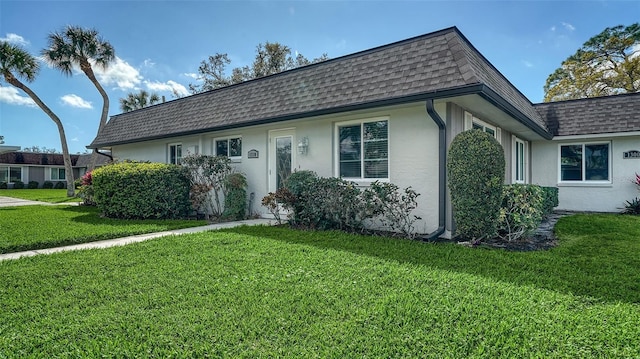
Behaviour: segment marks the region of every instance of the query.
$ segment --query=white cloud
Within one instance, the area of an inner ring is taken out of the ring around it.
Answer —
[[[553,26],[549,29],[553,32],[557,31],[556,30],[556,26],[555,25]]]
[[[69,94],[61,97],[63,104],[73,107],[80,108],[88,109],[92,109],[93,108],[90,102],[83,99],[79,96],[74,94]]]
[[[534,67],[533,63],[530,62],[526,60],[522,60],[523,65],[528,68],[530,68]]]
[[[143,62],[143,66],[146,67],[151,67],[155,66],[156,63],[154,61],[153,63],[151,59],[145,59]]]
[[[189,77],[194,79],[198,79],[198,74],[194,73],[183,73],[184,76]]]
[[[79,142],[79,138],[77,137],[72,138],[70,141],[73,142]]]
[[[569,30],[570,31],[574,31],[575,29],[575,28],[572,24],[564,22],[561,22],[561,23],[565,29]]]
[[[0,38],[1,41],[6,41],[10,43],[17,44],[23,46],[29,45],[29,41],[25,40],[22,36],[12,33],[7,33],[5,38]]]
[[[118,57],[116,57],[115,61],[105,70],[97,66],[93,66],[93,69],[99,81],[103,85],[116,85],[118,89],[124,91],[136,89],[137,85],[139,85],[143,78],[137,69]]]
[[[149,90],[158,91],[168,91],[176,94],[180,96],[186,96],[190,94],[186,87],[174,81],[170,80],[165,83],[160,82],[144,81],[145,84]]]
[[[4,102],[9,104],[21,106],[37,107],[34,101],[30,98],[26,96],[20,96],[18,89],[14,88],[15,87],[0,86],[0,102]]]

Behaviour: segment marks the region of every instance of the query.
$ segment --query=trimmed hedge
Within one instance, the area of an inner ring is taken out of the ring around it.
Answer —
[[[541,187],[536,185],[516,184],[511,185],[505,185],[503,191],[503,198],[498,225],[498,236],[503,239],[509,241],[514,241],[524,237],[530,234],[541,224],[544,213],[546,192]]]
[[[25,186],[23,182],[21,181],[15,181],[13,185],[13,188],[16,189],[24,189]]]
[[[497,231],[497,222],[501,207],[505,168],[504,152],[502,147],[492,135],[478,130],[469,130],[459,134],[453,139],[448,153],[447,172],[456,229],[456,234],[460,237],[476,242],[496,236]]]
[[[57,181],[56,183],[55,181],[54,188],[57,189],[65,189],[66,187],[66,182],[62,181]]]
[[[555,207],[559,206],[559,189],[556,187],[540,187],[543,191],[543,215],[546,216],[552,213]]]
[[[95,202],[104,215],[111,218],[132,219],[170,219],[187,217],[192,208],[189,199],[190,184],[186,170],[180,166],[157,163],[142,163],[128,162],[110,165],[99,168],[92,172],[92,179]]]
[[[37,189],[39,186],[39,182],[35,181],[30,181],[27,186],[28,189]]]
[[[42,188],[45,189],[53,189],[54,185],[53,182],[49,181],[45,181]]]

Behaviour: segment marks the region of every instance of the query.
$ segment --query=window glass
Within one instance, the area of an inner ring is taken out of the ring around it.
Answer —
[[[14,182],[23,180],[22,179],[22,168],[20,167],[10,167],[9,170],[9,182]]]
[[[65,173],[65,169],[63,168],[51,168],[51,180],[65,180],[66,178]]]
[[[219,156],[226,156],[231,158],[236,157],[242,157],[242,137],[235,137],[237,138],[232,138],[215,140],[215,154]]]
[[[8,167],[0,167],[0,183],[3,182],[8,182]]]
[[[366,122],[359,124],[343,126],[338,126],[339,146],[339,173],[340,177],[351,178],[388,178],[388,121],[384,121]]]
[[[169,148],[169,162],[172,164],[180,165],[181,164],[182,152],[182,145],[180,144],[176,144],[174,145],[170,145]]]
[[[216,155],[219,156],[228,156],[228,140],[226,139],[222,140],[217,140],[216,143]]]
[[[240,138],[232,138],[230,139],[229,140],[229,157],[240,157],[242,154],[242,139]]]
[[[516,164],[515,162],[516,175],[515,182],[525,182],[525,169],[524,171],[525,166],[524,161],[525,161],[524,146],[524,142],[517,140],[516,139],[515,154]]]
[[[609,148],[608,144],[590,144],[585,146],[585,180],[609,180],[609,166],[608,162],[609,158],[608,151],[609,153]]]
[[[560,150],[561,154],[560,162],[561,166],[561,181],[606,181],[610,180],[609,167],[609,143],[603,144],[584,144],[562,145]]]

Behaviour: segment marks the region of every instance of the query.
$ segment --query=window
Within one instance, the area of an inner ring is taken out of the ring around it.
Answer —
[[[181,164],[182,154],[182,145],[180,144],[170,144],[169,147],[169,163],[172,164],[180,165]]]
[[[241,159],[242,153],[242,137],[231,137],[229,138],[219,139],[215,139],[214,141],[215,155],[220,156],[226,156],[232,159]]]
[[[495,126],[489,124],[472,115],[471,113],[465,111],[465,130],[478,129],[488,133],[498,140],[501,144],[501,129]]]
[[[583,144],[560,145],[560,181],[565,182],[587,182],[594,181],[606,182],[610,181],[610,143],[589,143]]]
[[[9,183],[13,183],[17,181],[22,181],[22,167],[13,167],[3,166],[5,167],[0,167],[0,183],[2,182]]]
[[[358,179],[381,179],[389,177],[388,151],[388,120],[378,120],[374,121],[343,124],[337,124],[337,132],[339,149],[338,162],[338,173],[340,177]]]
[[[65,180],[66,178],[65,173],[65,169],[63,168],[50,168],[50,179],[53,180]]]
[[[527,172],[528,152],[528,147],[526,142],[514,136],[513,146],[513,150],[512,154],[513,158],[512,164],[513,168],[513,181],[516,183],[526,183]]]

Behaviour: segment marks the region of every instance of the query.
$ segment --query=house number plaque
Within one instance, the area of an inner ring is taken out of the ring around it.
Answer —
[[[247,155],[249,159],[255,158],[259,158],[259,151],[255,149],[253,149],[248,151],[248,155]]]
[[[636,150],[633,150],[629,151],[623,152],[623,159],[640,159],[640,151]]]

